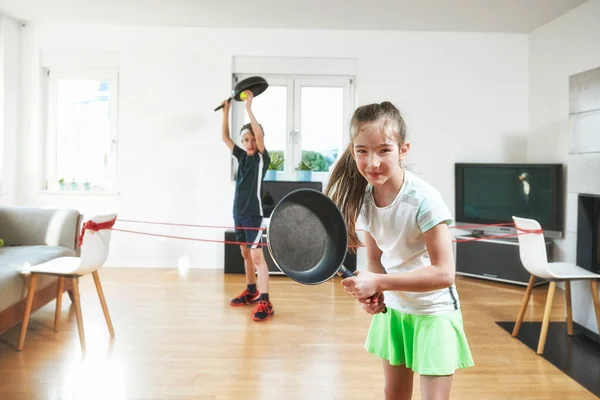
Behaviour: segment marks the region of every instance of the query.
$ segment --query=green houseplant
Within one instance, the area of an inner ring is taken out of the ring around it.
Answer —
[[[312,177],[313,166],[308,162],[304,160],[302,160],[298,165],[296,168],[297,174],[297,180],[300,181],[311,181]]]
[[[268,167],[267,173],[265,175],[265,180],[272,180],[270,181],[276,180],[277,174],[276,172],[279,170],[282,170],[282,168],[284,161],[283,157],[282,157],[277,154],[273,154],[271,157],[270,163]]]

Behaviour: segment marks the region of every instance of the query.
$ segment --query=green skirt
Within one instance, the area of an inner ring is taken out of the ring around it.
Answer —
[[[448,313],[432,315],[420,315],[408,314],[389,308],[386,314],[374,314],[365,344],[366,350],[383,359],[388,360],[391,365],[403,365],[421,375],[453,375],[456,369],[470,367],[474,365],[467,339],[463,329],[462,312],[458,310]]]

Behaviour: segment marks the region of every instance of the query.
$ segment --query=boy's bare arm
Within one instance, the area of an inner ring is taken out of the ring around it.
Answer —
[[[261,127],[255,117],[251,109],[253,95],[251,91],[246,91],[247,97],[245,104],[246,108],[250,121],[253,133],[255,137],[257,148],[260,153],[264,153],[265,148],[264,143],[264,133]]]

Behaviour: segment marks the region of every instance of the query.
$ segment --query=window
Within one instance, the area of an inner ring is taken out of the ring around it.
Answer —
[[[271,157],[278,156],[284,160],[277,173],[277,180],[296,180],[296,171],[302,161],[313,170],[313,180],[325,180],[332,165],[348,143],[348,130],[352,109],[352,77],[295,76],[277,76],[261,75],[269,82],[269,88],[253,100],[253,112],[265,133],[265,143]],[[243,102],[234,102],[232,109],[233,118],[231,127],[233,140],[239,144],[239,129],[249,121]],[[234,84],[250,75],[234,75]]]
[[[47,144],[47,190],[84,191],[116,191],[116,164],[118,89],[118,76],[116,71],[80,72],[72,72],[48,70],[48,117]]]

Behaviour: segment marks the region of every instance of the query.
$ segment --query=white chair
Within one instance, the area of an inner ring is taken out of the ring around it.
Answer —
[[[596,280],[600,279],[600,275],[570,263],[560,262],[548,262],[547,257],[544,237],[540,225],[536,220],[517,217],[513,216],[518,235],[520,258],[524,267],[531,275],[512,334],[513,338],[517,336],[534,286],[535,277],[549,281],[549,287],[537,350],[537,354],[543,354],[549,322],[550,315],[557,282],[565,282],[565,287],[567,330],[569,335],[573,336],[573,330],[570,282],[576,280],[590,280],[595,313],[599,331],[600,331],[600,304],[598,292],[598,286]]]
[[[54,331],[57,332],[60,324],[62,294],[64,290],[64,278],[72,279],[73,298],[82,353],[86,353],[86,348],[80,301],[79,285],[79,278],[87,274],[92,274],[106,321],[110,335],[114,338],[114,330],[104,296],[98,273],[108,256],[111,234],[111,228],[117,219],[115,214],[96,216],[84,224],[79,238],[81,249],[80,257],[62,257],[31,267],[24,268],[22,272],[30,274],[25,310],[17,350],[23,349],[36,286],[37,276],[44,274],[58,277],[58,287],[54,326]]]

